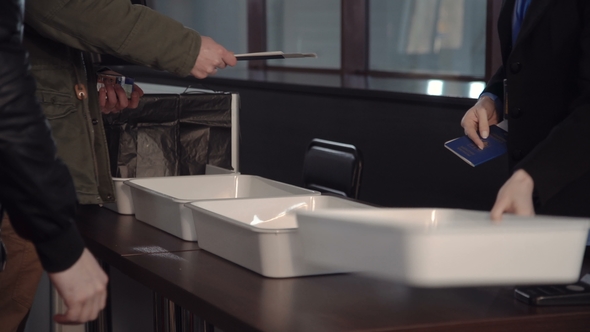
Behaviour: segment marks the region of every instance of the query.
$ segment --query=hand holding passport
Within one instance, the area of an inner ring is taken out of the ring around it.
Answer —
[[[488,139],[482,139],[484,143],[484,148],[480,150],[467,135],[445,142],[444,146],[463,160],[470,165],[474,167],[504,154],[507,150],[506,141],[508,132],[496,125],[490,127],[490,133]]]

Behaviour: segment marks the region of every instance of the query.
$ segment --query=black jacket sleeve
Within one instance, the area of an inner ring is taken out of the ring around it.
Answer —
[[[76,196],[72,179],[66,167],[56,156],[56,148],[51,136],[50,128],[35,97],[35,83],[29,72],[28,58],[21,44],[23,16],[22,2],[18,0],[0,0],[0,200],[11,219],[14,228],[20,236],[29,239],[34,243],[43,267],[49,272],[58,272],[67,269],[77,261],[84,248],[84,244],[74,224],[76,205]]]

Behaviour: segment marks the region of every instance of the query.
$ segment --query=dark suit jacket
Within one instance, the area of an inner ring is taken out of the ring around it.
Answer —
[[[489,82],[485,91],[494,93],[504,99],[503,79],[507,79],[508,113],[503,115],[509,123],[508,146],[510,165],[513,169],[523,169],[533,178],[540,205],[537,206],[537,213],[583,216],[590,216],[590,0],[533,0],[526,14],[517,40],[512,47],[512,17],[515,0],[505,0],[498,22],[498,28],[501,45],[503,64]]]

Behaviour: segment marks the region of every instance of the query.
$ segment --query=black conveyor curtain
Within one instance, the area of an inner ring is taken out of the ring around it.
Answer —
[[[206,94],[144,94],[137,109],[126,109],[121,112],[103,115],[109,150],[111,173],[113,177],[128,178],[204,174],[206,163],[231,170],[231,93],[222,93]]]

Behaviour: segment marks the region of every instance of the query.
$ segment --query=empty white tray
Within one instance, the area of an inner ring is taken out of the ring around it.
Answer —
[[[132,178],[113,178],[115,188],[115,192],[116,202],[112,203],[107,203],[103,206],[120,214],[133,215],[134,211],[132,199],[130,189],[124,182]],[[227,169],[212,165],[207,164],[205,170],[205,174],[238,174],[232,170]]]
[[[590,221],[586,219],[559,217],[519,217],[506,214],[502,222],[495,223],[490,220],[489,212],[445,209],[387,209],[364,210],[297,211],[297,220],[306,258],[324,266],[366,273],[403,282],[411,285],[424,287],[568,283],[576,281],[579,277]]]
[[[367,205],[345,199],[328,196],[301,196],[297,197],[287,197],[193,202],[185,205],[192,210],[196,229],[199,239],[199,244],[201,248],[265,276],[277,278],[344,272],[341,270],[313,265],[304,259],[302,246],[299,237],[295,215],[291,212],[302,210],[310,211],[334,208],[373,208]]]
[[[206,175],[163,177],[133,179],[125,182],[130,186],[134,205],[136,218],[187,241],[197,241],[197,233],[195,229],[191,211],[183,205],[186,203],[201,200],[222,199],[276,197],[300,195],[320,195],[318,192],[275,181],[256,176],[235,174],[226,174],[222,175]]]
[[[124,183],[130,178],[113,178],[113,182],[115,187],[115,193],[116,201],[113,203],[105,203],[104,206],[105,207],[120,214],[130,215],[134,214],[133,204],[129,187]]]

